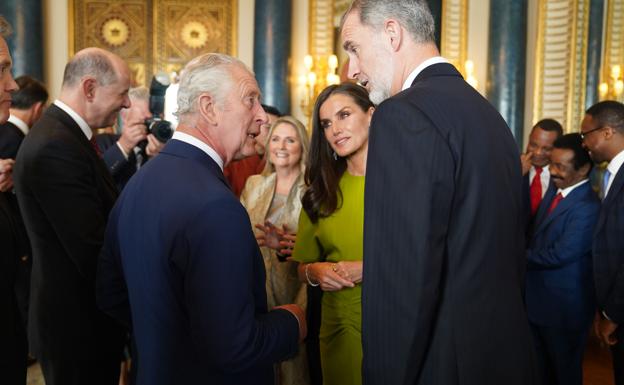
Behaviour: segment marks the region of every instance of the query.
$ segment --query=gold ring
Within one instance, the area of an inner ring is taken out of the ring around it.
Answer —
[[[332,270],[337,273],[338,271],[337,263],[336,265],[335,262],[332,266]]]

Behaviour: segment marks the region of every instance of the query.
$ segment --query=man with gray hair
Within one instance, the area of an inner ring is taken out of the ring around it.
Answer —
[[[355,78],[369,90],[371,99],[378,105],[371,123],[365,187],[364,261],[362,302],[363,384],[532,384],[535,379],[533,348],[522,296],[522,284],[524,267],[520,160],[517,147],[509,129],[497,111],[475,90],[463,80],[459,72],[440,55],[434,41],[434,22],[425,0],[356,0],[343,18],[341,37],[349,58],[349,76]]]
[[[78,52],[66,65],[60,96],[33,127],[22,143],[17,156],[15,170],[15,188],[32,248],[33,265],[29,317],[29,340],[32,354],[40,361],[46,385],[89,384],[118,384],[121,354],[124,340],[123,328],[107,315],[97,309],[95,299],[95,280],[97,261],[103,241],[107,217],[117,197],[117,190],[96,147],[93,135],[96,128],[112,126],[120,109],[130,107],[128,96],[130,73],[127,64],[118,56],[98,48],[88,48]]]
[[[223,175],[223,167],[232,161],[255,153],[255,138],[268,119],[260,104],[260,91],[253,75],[240,61],[226,55],[209,53],[193,59],[184,69],[178,93],[179,124],[175,133],[157,157],[150,161],[127,184],[111,214],[99,266],[97,284],[98,303],[102,309],[131,328],[136,342],[138,363],[137,384],[189,384],[273,385],[273,364],[295,354],[306,330],[305,317],[301,308],[293,304],[267,310],[264,264],[246,211],[231,191]]]
[[[16,275],[18,267],[19,247],[18,226],[9,200],[4,191],[9,190],[12,185],[12,173],[13,159],[0,159],[0,302],[0,372],[2,376],[2,383],[9,385],[23,385],[26,381],[26,361],[27,357],[26,340],[26,334],[18,306],[15,289]],[[6,20],[0,15],[0,124],[5,123],[9,117],[9,110],[11,103],[11,93],[19,88],[11,75],[12,60],[5,37],[10,33],[10,27]]]

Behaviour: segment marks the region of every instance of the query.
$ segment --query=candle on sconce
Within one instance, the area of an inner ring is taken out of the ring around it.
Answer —
[[[313,64],[313,59],[311,55],[306,55],[304,58],[304,64],[305,68],[309,71],[311,71]]]
[[[620,79],[620,80],[615,81],[614,86],[614,91],[617,97],[618,95],[618,97],[623,93],[624,89],[624,81]]]
[[[333,72],[338,66],[338,61],[337,56],[332,54],[328,58],[328,66],[330,70],[331,71]]]
[[[608,85],[606,82],[602,82],[599,86],[599,93],[601,97],[602,98],[606,97],[606,96],[608,92]]]
[[[619,78],[621,73],[621,69],[620,65],[613,65],[611,69],[611,76],[613,79],[617,79]]]
[[[474,70],[474,62],[471,60],[466,60],[465,65],[465,70],[467,74],[472,74]]]
[[[310,72],[308,75],[308,85],[313,89],[316,83],[316,75],[314,72]]]

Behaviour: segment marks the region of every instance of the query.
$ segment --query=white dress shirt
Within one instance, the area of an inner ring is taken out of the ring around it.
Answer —
[[[541,192],[541,199],[545,195],[550,183],[550,178],[549,165],[545,165],[542,169],[540,176]],[[531,166],[529,173],[529,187],[530,187],[536,174],[535,166]]]
[[[421,72],[427,67],[435,64],[444,63],[449,63],[448,60],[440,56],[435,56],[424,61],[411,72],[403,84],[402,90],[408,89],[412,84],[414,80],[419,74]]]
[[[175,131],[171,139],[175,139],[186,143],[196,147],[203,151],[215,161],[223,172],[223,160],[214,149],[204,142],[200,140],[195,137],[179,131]]]
[[[589,181],[589,179],[584,179],[576,184],[568,187],[564,189],[558,189],[557,193],[562,195],[563,198],[567,198],[565,197],[570,194],[573,190]]]
[[[24,135],[27,135],[29,131],[29,127],[28,126],[24,121],[17,117],[13,115],[10,115],[7,121],[15,125],[19,130],[23,132]]]
[[[92,130],[84,119],[70,107],[58,99],[54,101],[54,105],[60,108],[68,114],[79,126],[87,138],[89,141],[93,135],[93,131]]]
[[[608,183],[604,193],[604,197],[606,198],[614,179],[620,168],[624,162],[624,149],[614,157],[609,163],[607,169],[610,173],[610,175]]]

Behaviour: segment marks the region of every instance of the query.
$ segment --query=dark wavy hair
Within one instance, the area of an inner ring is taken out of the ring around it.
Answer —
[[[312,122],[313,128],[308,156],[306,164],[305,182],[308,187],[302,198],[302,204],[303,208],[313,223],[317,222],[319,218],[331,216],[342,204],[342,193],[339,186],[339,181],[347,167],[346,158],[333,159],[333,151],[325,136],[324,129],[320,123],[320,108],[331,95],[338,94],[349,96],[362,111],[366,112],[375,105],[369,98],[368,93],[364,88],[353,83],[343,83],[338,85],[332,85],[324,89],[319,95],[315,103]]]

